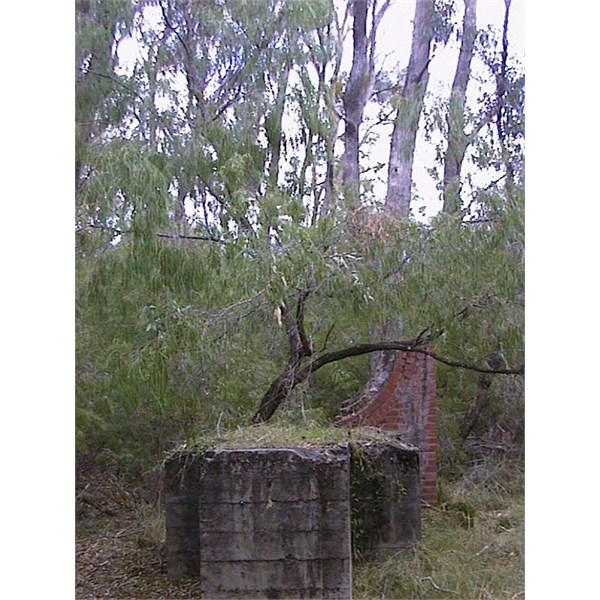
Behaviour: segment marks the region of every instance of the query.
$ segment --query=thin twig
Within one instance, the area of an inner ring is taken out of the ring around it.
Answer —
[[[229,243],[226,240],[209,236],[188,235],[180,234],[176,234],[156,233],[157,237],[169,239],[185,239],[190,240],[209,241],[225,245],[225,244]]]
[[[89,70],[88,73],[95,76],[111,80],[112,82],[117,84],[126,90],[140,99],[144,100],[143,96],[141,96],[138,92],[121,81],[116,77],[112,75],[93,70]]]
[[[440,587],[433,579],[432,577],[428,576],[426,577],[418,578],[421,584],[427,580],[436,591],[439,591],[452,594],[457,594],[458,592]]]
[[[326,349],[330,335],[335,327],[335,323],[333,323],[328,330],[326,335],[325,338],[322,349],[321,348],[320,353],[324,352]]]
[[[87,576],[91,575],[93,573],[103,567],[109,564],[110,560],[106,560],[102,562],[95,566],[87,572]]]

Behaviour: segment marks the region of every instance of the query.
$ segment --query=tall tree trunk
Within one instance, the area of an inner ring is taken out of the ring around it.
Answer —
[[[362,121],[364,109],[372,89],[373,83],[373,76],[372,67],[369,63],[367,28],[368,0],[350,0],[352,4],[353,19],[353,60],[350,75],[343,96],[343,103],[345,115],[344,149],[343,162],[343,179],[346,193],[350,196],[353,202],[357,202],[359,197],[359,128]]]
[[[444,161],[443,186],[443,211],[452,214],[458,214],[461,208],[460,191],[460,177],[462,165],[468,145],[468,138],[464,130],[466,93],[470,75],[470,68],[476,36],[476,8],[477,0],[464,0],[465,6],[462,41],[455,74],[452,86],[447,120],[448,126],[448,144]]]
[[[397,111],[390,146],[387,194],[385,202],[386,211],[395,215],[405,217],[409,217],[412,179],[412,172],[417,130],[429,76],[430,49],[434,34],[432,25],[434,13],[434,0],[418,0],[416,3],[411,52],[404,85],[401,96],[401,103]]]
[[[502,47],[500,71],[496,76],[497,98],[498,108],[496,118],[496,124],[501,150],[502,158],[506,171],[506,182],[507,188],[510,194],[514,181],[514,172],[506,139],[505,123],[506,119],[506,111],[505,107],[507,90],[506,70],[508,55],[508,28],[511,0],[505,0],[505,13],[503,27]]]

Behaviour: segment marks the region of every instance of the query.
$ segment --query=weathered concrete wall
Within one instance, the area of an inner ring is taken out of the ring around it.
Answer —
[[[207,451],[200,460],[188,455],[180,455],[167,463],[167,542],[168,570],[170,578],[200,577],[202,597],[211,598],[351,598],[351,558],[349,488],[349,453],[342,448],[332,447],[323,449],[264,449]]]
[[[350,493],[353,528],[352,532],[354,556],[364,560],[382,560],[395,553],[415,545],[421,535],[421,517],[419,459],[418,450],[402,444],[361,443],[352,445],[352,453],[350,483]]]
[[[169,577],[175,581],[188,578],[198,577],[200,572],[199,506],[198,473],[202,458],[193,453],[180,453],[165,463],[166,538],[167,568]]]
[[[314,598],[351,599],[352,554],[365,559],[380,559],[414,544],[420,537],[419,451],[398,442],[354,441],[349,443],[320,447],[210,450],[203,453],[180,452],[166,463],[167,568],[170,579],[200,578],[203,598]]]

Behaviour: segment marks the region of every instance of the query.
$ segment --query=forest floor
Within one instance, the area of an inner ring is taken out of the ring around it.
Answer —
[[[148,501],[143,490],[126,489],[116,476],[103,474],[88,478],[78,491],[76,503],[77,515],[76,540],[76,599],[83,599],[170,599],[199,598],[199,586],[194,581],[176,585],[167,579],[163,542],[164,538],[164,520],[157,502]]]
[[[444,494],[440,506],[423,510],[423,535],[419,547],[382,563],[355,565],[353,569],[354,599],[426,599],[451,598],[465,600],[520,600],[524,599],[524,502],[522,490],[494,484],[494,474],[487,465],[484,471],[487,480],[471,470],[456,481],[443,483]],[[155,494],[125,486],[118,477],[105,473],[85,476],[77,485],[76,572],[76,596],[77,600],[106,599],[166,599],[200,598],[198,582],[172,583],[167,579],[164,549],[164,514]]]

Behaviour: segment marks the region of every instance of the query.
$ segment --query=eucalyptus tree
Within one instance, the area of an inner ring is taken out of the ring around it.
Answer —
[[[468,294],[459,295],[463,302],[471,296],[472,301],[442,312],[445,316],[415,331],[415,324],[424,325],[423,315],[415,318],[413,305],[381,312],[383,319],[371,319],[371,323],[385,323],[375,333],[383,342],[361,344],[315,357],[304,328],[305,306],[311,292],[306,292],[298,298],[295,319],[289,307],[284,305],[285,329],[289,339],[290,358],[284,370],[268,389],[255,416],[254,421],[266,421],[294,387],[325,365],[352,356],[377,352],[377,359],[371,362],[371,374],[365,385],[350,401],[355,401],[357,396],[372,396],[386,383],[394,364],[397,349],[434,355],[439,362],[479,371],[485,384],[489,381],[489,373],[521,373],[521,367],[511,368],[490,359],[494,367],[450,361],[432,351],[427,344],[434,340],[439,344],[451,329],[456,340],[460,335],[455,322],[463,323],[464,318],[484,309],[490,313],[499,308],[492,308],[500,299],[479,281]],[[453,5],[446,3],[416,3],[412,48],[402,95],[404,103],[397,107],[390,147],[390,170],[385,207],[388,217],[357,219],[353,212],[349,234],[355,232],[364,243],[379,244],[380,251],[392,244],[396,267],[378,275],[384,288],[372,281],[370,289],[374,303],[385,307],[390,289],[399,294],[407,293],[408,260],[420,255],[422,251],[410,250],[406,239],[401,240],[396,236],[400,230],[406,235],[406,228],[396,221],[408,218],[411,194],[412,171],[418,122],[423,108],[433,43],[447,43],[452,29]],[[377,13],[375,4],[351,2],[353,21],[353,62],[344,93],[345,148],[343,158],[345,191],[355,205],[360,183],[359,173],[358,132],[365,106],[373,91],[375,66],[372,60],[377,20],[388,7],[384,4]],[[474,2],[467,1],[463,24],[463,41],[455,78],[448,121],[453,127],[446,159],[448,163],[459,158],[452,153],[457,143],[464,144],[453,124],[456,114],[464,110],[470,62],[475,40],[475,19]],[[498,262],[498,258],[485,257],[474,250],[482,244],[484,254],[490,251],[489,231],[473,231],[469,234],[453,227],[452,221],[439,220],[435,232],[425,229],[420,244],[429,248],[435,238],[453,235],[446,240],[456,246],[451,249],[455,260],[459,253],[458,247],[467,241],[477,259],[485,263]],[[352,266],[358,282],[369,276],[358,266]],[[367,38],[367,17],[370,9],[372,16],[372,37]],[[413,330],[415,337],[399,341],[398,335]],[[511,319],[510,329],[513,343],[517,343],[514,335],[518,328]],[[487,341],[502,339],[505,335],[499,331]],[[513,216],[520,211],[517,205],[506,211]],[[372,261],[366,261],[367,271],[376,270]],[[504,308],[509,312],[516,309],[512,301]],[[486,357],[501,351],[491,346]],[[512,283],[518,287],[520,269]],[[419,259],[421,270],[426,260],[422,254]],[[441,269],[457,269],[456,262]],[[430,265],[431,277],[439,266]],[[507,283],[508,271],[499,277]],[[408,326],[398,325],[399,315]],[[442,284],[439,289],[447,292],[449,286]],[[397,253],[400,247],[404,251],[401,259]],[[397,194],[400,180],[403,194]],[[453,303],[445,301],[447,310]],[[436,312],[428,305],[429,314]],[[518,228],[512,232],[519,238]],[[373,327],[366,333],[373,335]]]
[[[462,28],[462,40],[454,78],[452,84],[447,117],[447,147],[444,158],[443,173],[443,192],[444,202],[443,211],[454,214],[460,212],[460,176],[463,163],[468,144],[468,137],[465,131],[465,115],[467,87],[469,82],[471,65],[475,44],[477,31],[476,26],[476,16],[477,0],[464,0],[464,14]]]
[[[370,99],[374,90],[375,82],[375,56],[377,29],[391,1],[385,0],[380,7],[376,0],[351,0],[348,4],[352,11],[353,25],[353,44],[352,65],[343,94],[344,122],[344,137],[343,178],[346,192],[352,199],[355,205],[358,204],[360,189],[359,141],[359,130],[361,125],[366,104]],[[370,16],[370,28],[368,26]]]
[[[77,141],[76,150],[78,273],[78,419],[96,445],[127,448],[127,439],[159,449],[202,424],[233,425],[241,420],[268,421],[280,405],[309,395],[335,412],[343,398],[363,385],[369,354],[400,350],[432,354],[440,363],[486,375],[492,372],[521,373],[524,367],[519,347],[520,315],[512,303],[521,283],[522,199],[516,192],[508,204],[498,191],[478,198],[491,222],[479,229],[442,216],[427,226],[408,219],[416,134],[423,110],[429,62],[435,57],[434,44],[447,42],[452,21],[449,2],[416,2],[411,56],[404,81],[393,82],[377,60],[378,31],[392,3],[387,0],[352,0],[334,5],[330,0],[203,1],[150,0],[137,2],[90,0],[77,5]],[[390,163],[399,167],[389,176],[384,219],[368,205],[365,185],[366,112],[376,107],[391,122]],[[389,322],[402,316],[402,334],[374,338],[375,325]],[[343,70],[344,42],[352,24],[353,56],[349,73]],[[484,361],[502,341],[507,363],[493,368]],[[490,43],[481,45],[490,64],[497,60]],[[513,114],[505,107],[503,133],[513,125]],[[394,191],[401,173],[403,192]],[[436,338],[435,353],[427,344]],[[341,395],[331,401],[333,387]],[[504,80],[513,77],[507,65]]]
[[[99,140],[109,135],[115,124],[121,122],[128,109],[128,95],[135,92],[129,89],[127,82],[116,74],[115,69],[118,63],[117,42],[127,29],[130,18],[130,10],[127,2],[118,0],[101,3],[85,0],[75,4],[77,30],[75,54],[76,112],[75,148],[76,152],[75,169],[76,215],[79,248],[90,237],[82,233],[87,227],[101,224],[112,215],[112,208],[89,196],[90,182],[96,177],[93,165],[97,152]]]
[[[282,128],[290,70],[302,65],[307,45],[316,45],[310,32],[331,21],[331,6],[323,2],[285,3],[277,1],[256,3],[232,0],[226,3],[164,2],[143,2],[135,7],[129,35],[136,43],[141,56],[128,71],[125,67],[118,73],[114,64],[102,74],[87,71],[90,78],[102,77],[121,86],[120,95],[126,102],[124,115],[116,115],[111,122],[111,136],[96,135],[95,142],[103,145],[103,153],[120,145],[130,150],[136,140],[142,150],[160,158],[176,200],[171,210],[183,224],[186,206],[211,235],[227,235],[228,231],[255,233],[257,228],[257,204],[269,188],[277,187],[282,146],[287,143]],[[102,30],[105,24],[96,21],[95,26]],[[113,63],[118,60],[117,52],[113,49]],[[78,87],[77,94],[83,98],[83,89]],[[99,10],[105,3],[95,3]]]
[[[431,58],[431,48],[434,38],[434,21],[435,11],[434,0],[424,0],[416,3],[410,59],[406,72],[405,81],[401,83],[401,92],[399,96],[393,132],[391,137],[386,200],[386,208],[390,211],[405,217],[409,216],[411,194],[412,174],[416,136],[429,76],[429,65]]]
[[[285,307],[284,299],[301,275],[299,262],[278,259],[273,244],[299,247],[295,234],[306,223],[306,197],[312,195],[315,215],[320,201],[317,169],[333,170],[334,107],[326,79],[338,75],[340,33],[330,2],[171,2],[91,2],[77,6],[77,235],[79,254],[78,346],[80,418],[102,432],[109,414],[139,415],[119,422],[141,423],[143,413],[149,429],[163,431],[170,412],[178,411],[185,422],[197,420],[204,393],[193,395],[192,387],[206,377],[189,373],[211,372],[217,388],[223,362],[233,362],[212,344],[190,367],[192,348],[199,338],[215,340],[213,321],[224,327],[238,316],[236,310],[219,310],[217,305],[249,307],[264,317],[265,306]],[[221,349],[235,348],[243,370],[261,355],[248,343],[248,353],[239,350],[237,336],[229,331],[225,339],[217,334]],[[296,132],[281,125],[286,116],[296,120]],[[132,41],[137,57],[127,59],[125,48]],[[226,409],[229,394],[221,389],[220,404]],[[291,170],[302,161],[300,177]],[[272,347],[260,338],[261,349]],[[252,370],[265,376],[259,365]]]
[[[446,112],[446,124],[444,130],[445,153],[441,159],[443,174],[441,185],[443,192],[444,205],[443,210],[469,220],[485,219],[487,195],[501,191],[510,194],[519,193],[517,187],[522,186],[524,125],[524,76],[519,62],[509,55],[508,40],[508,24],[510,0],[507,0],[500,41],[496,31],[489,29],[480,31],[476,29],[476,4],[471,0],[465,0],[462,43],[449,102],[442,110]],[[467,95],[467,85],[472,80],[481,82],[481,75],[472,76],[471,63],[474,57],[487,71],[486,85],[479,85],[477,100],[469,106]],[[466,161],[471,165],[470,171],[488,173],[488,184],[475,184],[465,165]],[[503,187],[497,186],[503,182]]]
[[[505,10],[502,33],[502,48],[499,63],[496,67],[495,72],[498,108],[496,115],[496,127],[506,174],[508,189],[512,188],[523,173],[523,164],[522,141],[524,134],[524,79],[518,68],[509,63],[508,29],[511,4],[511,0],[505,0]]]

